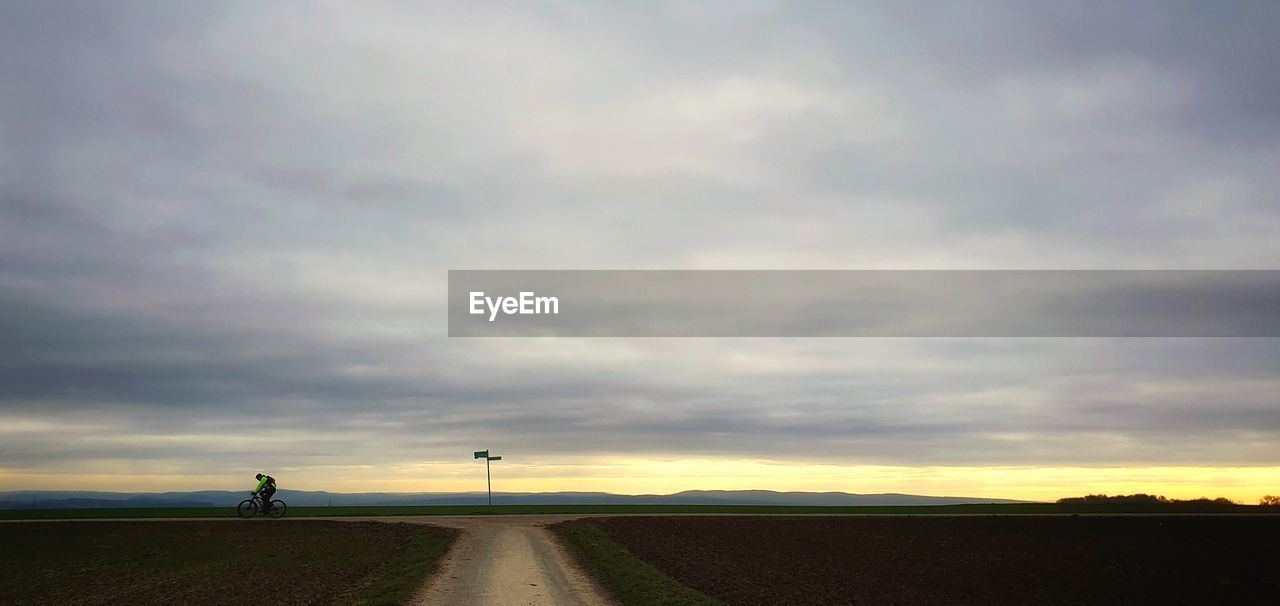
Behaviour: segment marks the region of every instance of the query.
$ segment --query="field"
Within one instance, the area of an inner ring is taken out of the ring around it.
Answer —
[[[843,604],[981,604],[1280,603],[1280,576],[1275,573],[1276,546],[1280,545],[1280,518],[1267,516],[913,517],[610,517],[567,522],[552,527],[588,570],[626,604],[777,604],[800,603]]]
[[[584,515],[595,514],[744,514],[791,515],[971,515],[1158,514],[1181,513],[1280,514],[1280,508],[1243,505],[1196,504],[1152,505],[1026,503],[1012,504],[925,505],[919,506],[791,506],[745,505],[498,505],[491,507],[471,505],[447,506],[369,506],[289,507],[287,517],[376,517],[380,516],[558,514]],[[22,509],[0,510],[0,520],[41,519],[168,518],[194,518],[235,517],[234,507],[209,507],[205,508],[109,508],[87,509]]]
[[[0,523],[0,604],[294,604],[398,604],[419,586],[452,540],[453,531],[422,525],[357,522],[308,521],[280,524],[267,521],[238,523],[177,521],[161,522]]]

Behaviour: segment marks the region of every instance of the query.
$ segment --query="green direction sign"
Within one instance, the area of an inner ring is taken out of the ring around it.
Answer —
[[[476,459],[487,458],[489,453],[487,449],[482,451],[474,451],[474,458]]]
[[[489,457],[488,460],[493,461],[498,461],[502,460],[502,456],[492,456],[494,457]]]

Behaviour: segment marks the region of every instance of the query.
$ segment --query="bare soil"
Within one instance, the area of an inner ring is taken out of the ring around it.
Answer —
[[[268,603],[285,605],[401,602],[420,584],[434,561],[452,538],[453,531],[417,524],[393,523],[255,520],[245,521],[87,522],[40,522],[0,524],[0,604],[243,604]]]
[[[1207,603],[1280,604],[1280,580],[1276,557],[1280,539],[1280,518],[1263,516],[967,517],[621,517],[588,519],[577,523],[594,524],[643,560],[691,588],[732,605],[829,604],[1203,604]]]

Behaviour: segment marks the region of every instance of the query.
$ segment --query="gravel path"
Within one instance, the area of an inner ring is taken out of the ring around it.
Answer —
[[[545,527],[546,524],[577,516],[487,516],[483,517],[429,517],[402,521],[417,521],[461,529],[461,534],[441,565],[419,594],[416,604],[431,605],[537,605],[594,606],[614,603],[577,566]]]

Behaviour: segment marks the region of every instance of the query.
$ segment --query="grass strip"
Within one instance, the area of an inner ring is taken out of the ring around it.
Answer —
[[[548,527],[566,546],[584,568],[625,606],[669,605],[674,606],[723,606],[722,602],[710,598],[672,579],[651,565],[641,560],[612,538],[598,526],[585,519],[560,523]]]
[[[352,599],[352,606],[391,606],[407,603],[448,550],[458,534],[458,530],[438,527],[425,528],[420,525],[404,525],[416,527],[407,548],[399,555],[385,562]]]

